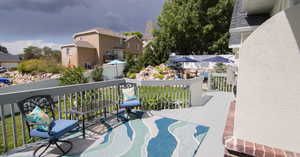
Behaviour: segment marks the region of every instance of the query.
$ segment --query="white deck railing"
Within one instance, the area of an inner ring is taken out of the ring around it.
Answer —
[[[232,92],[233,88],[233,85],[229,84],[227,81],[227,74],[225,73],[210,73],[208,80],[208,86],[209,90],[214,90],[226,92]]]
[[[0,93],[0,154],[7,151],[31,142],[22,116],[19,112],[16,103],[28,97],[39,95],[51,95],[55,101],[55,111],[57,118],[64,119],[80,119],[83,117],[77,117],[70,114],[70,109],[75,107],[80,108],[86,107],[90,104],[94,104],[98,107],[105,107],[107,111],[111,112],[115,110],[119,101],[117,88],[118,84],[126,82],[134,82],[138,84],[139,93],[142,104],[142,109],[149,110],[154,110],[169,109],[189,107],[198,105],[202,94],[202,78],[196,78],[198,79],[167,81],[147,81],[127,80],[123,79],[117,80],[74,85],[40,89],[29,90],[9,93]],[[91,117],[103,117],[103,111],[99,111],[89,116]],[[112,103],[107,106],[107,104],[102,104],[108,101]]]

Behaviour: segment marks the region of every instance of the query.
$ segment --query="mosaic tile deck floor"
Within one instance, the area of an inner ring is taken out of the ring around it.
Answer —
[[[69,138],[72,140],[74,147],[68,156],[87,156],[91,157],[95,156],[116,157],[194,157],[197,151],[209,130],[208,127],[183,121],[157,116],[153,116],[141,119],[137,119],[122,123],[115,127],[112,126],[107,123],[101,125],[106,128],[105,133],[98,135],[88,131],[88,136],[86,139],[78,138]],[[31,156],[32,150],[31,151],[13,154],[12,156],[21,157],[27,157]],[[46,156],[57,156],[60,152],[55,149],[49,151]]]

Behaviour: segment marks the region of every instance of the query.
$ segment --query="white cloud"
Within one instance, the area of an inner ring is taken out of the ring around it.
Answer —
[[[30,46],[34,46],[39,47],[41,48],[45,46],[49,47],[53,49],[57,49],[59,50],[61,45],[55,43],[47,42],[46,42],[42,40],[18,40],[20,41],[6,42],[1,42],[1,45],[6,47],[8,49],[9,53],[14,54],[19,54],[23,53],[23,49]]]

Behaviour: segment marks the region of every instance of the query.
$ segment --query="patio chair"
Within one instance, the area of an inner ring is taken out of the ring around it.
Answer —
[[[26,123],[30,138],[34,137],[38,138],[47,139],[47,143],[40,146],[34,150],[33,155],[35,157],[37,152],[42,148],[47,147],[37,156],[42,156],[51,145],[56,145],[57,148],[62,152],[61,156],[65,155],[71,150],[73,145],[70,141],[64,140],[60,140],[62,136],[71,131],[78,126],[78,120],[55,120],[54,107],[54,102],[51,96],[47,95],[40,95],[38,96],[34,96],[23,100],[17,103],[21,113]],[[69,149],[65,150],[64,151],[62,147],[57,144],[60,143],[64,143],[69,145]]]
[[[135,112],[132,112],[132,110],[133,108],[141,106],[141,104],[139,98],[139,94],[137,91],[137,85],[134,83],[122,83],[118,85],[118,90],[120,98],[119,99],[119,107],[121,108],[125,108],[127,115],[127,119],[129,119],[129,115],[132,114],[136,116],[137,117],[142,118],[140,117],[142,116]],[[117,110],[117,117],[120,117],[119,113]]]

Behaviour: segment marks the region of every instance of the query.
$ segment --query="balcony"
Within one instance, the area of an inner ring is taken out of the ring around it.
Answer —
[[[17,102],[31,96],[49,94],[55,99],[55,112],[59,119],[73,119],[82,120],[82,117],[74,115],[70,113],[70,108],[81,108],[92,104],[102,109],[94,113],[89,114],[86,122],[88,127],[86,139],[82,139],[81,132],[72,133],[65,137],[73,142],[73,149],[69,152],[68,156],[96,156],[103,152],[107,156],[121,156],[122,152],[130,152],[131,148],[137,149],[136,140],[128,143],[127,137],[136,139],[144,133],[138,129],[144,128],[139,126],[141,121],[145,124],[150,124],[153,120],[162,119],[176,121],[176,123],[186,123],[190,125],[200,125],[209,128],[207,132],[195,147],[186,140],[180,142],[188,142],[189,146],[185,152],[192,152],[197,156],[221,156],[225,153],[222,143],[222,136],[225,125],[225,121],[229,103],[233,100],[233,96],[230,91],[230,86],[226,86],[224,82],[225,78],[220,75],[208,80],[216,90],[209,90],[209,92],[202,92],[202,78],[187,80],[165,81],[140,81],[123,79],[117,80],[76,85],[24,91],[12,93],[0,94],[0,117],[6,117],[1,119],[0,132],[0,154],[11,156],[31,156],[33,151],[36,146],[46,141],[38,139],[30,139],[28,133],[18,109],[16,105]],[[139,95],[142,103],[142,107],[135,110],[144,112],[142,119],[132,119],[128,122],[120,122],[115,118],[115,114],[119,98],[117,90],[118,83],[130,82],[137,83]],[[59,155],[59,150],[52,148],[46,156]],[[171,135],[176,134],[176,141],[180,141],[181,136],[180,132],[175,132]],[[165,136],[159,136],[161,132],[159,125],[157,125],[159,130],[155,137],[157,141],[158,139]],[[178,156],[182,156],[178,147],[174,148]],[[115,139],[121,139],[121,144],[113,141]],[[112,103],[108,105],[102,102],[108,101]],[[109,113],[104,114],[104,110]],[[166,124],[160,126],[163,128]]]

